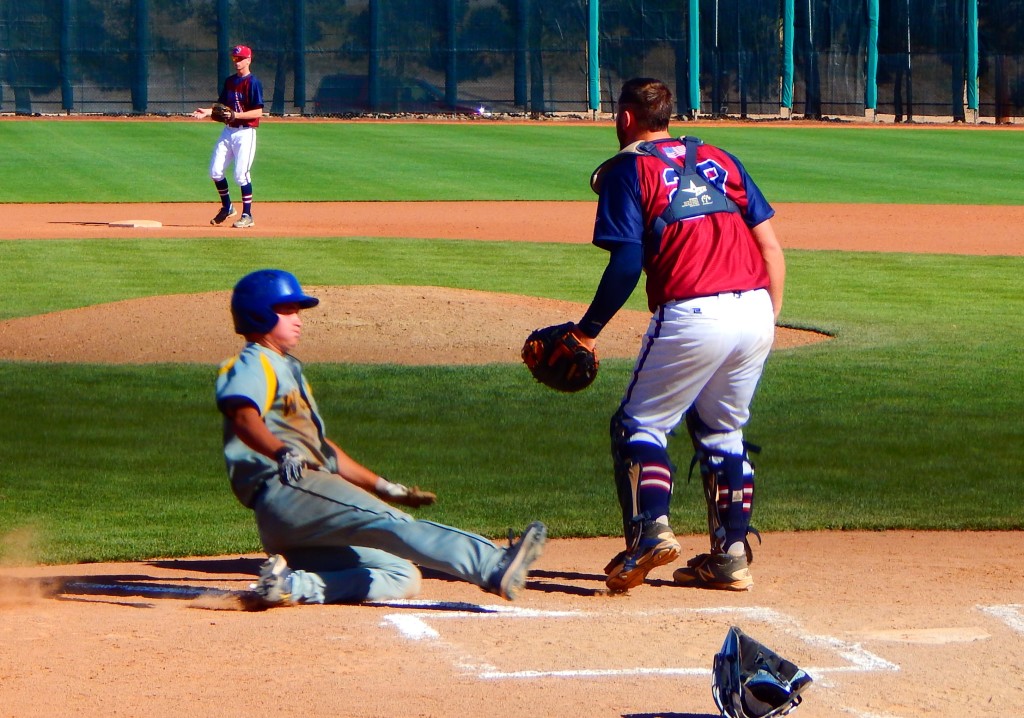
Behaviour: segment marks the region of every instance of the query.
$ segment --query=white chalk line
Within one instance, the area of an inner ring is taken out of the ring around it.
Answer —
[[[977,606],[981,611],[997,618],[1007,624],[1010,628],[1019,633],[1024,633],[1024,604],[1005,604],[1007,605]]]
[[[509,606],[475,606],[471,604],[414,600],[382,602],[375,605],[426,609],[416,612],[388,614],[383,617],[382,624],[392,626],[407,640],[430,641],[447,646],[440,633],[432,624],[438,621],[457,619],[519,618],[550,619],[572,618],[585,620],[612,617],[646,617],[662,615],[739,615],[750,621],[763,622],[781,628],[809,645],[832,652],[847,662],[846,666],[824,666],[803,668],[813,678],[835,673],[899,671],[899,666],[867,650],[860,645],[829,636],[812,634],[802,628],[796,620],[773,609],[761,607],[737,608],[722,607],[689,609],[669,608],[622,613],[575,610],[550,611]],[[685,667],[654,668],[640,667],[617,669],[534,670],[503,671],[461,655],[458,665],[485,680],[512,679],[568,678],[639,676],[710,676],[710,669]]]
[[[441,634],[427,623],[447,619],[479,619],[488,617],[541,618],[594,618],[621,614],[572,610],[553,611],[523,608],[505,605],[481,605],[464,602],[452,602],[413,599],[372,603],[366,605],[402,608],[414,607],[423,608],[422,612],[385,615],[382,623],[390,624],[404,637],[411,640],[441,640]],[[832,674],[878,671],[899,671],[900,667],[865,649],[858,643],[852,643],[824,635],[814,635],[800,630],[795,620],[772,609],[760,607],[742,608],[717,607],[696,609],[655,609],[633,612],[627,615],[638,617],[685,613],[722,614],[738,614],[751,621],[760,621],[779,626],[789,625],[787,631],[810,645],[833,651],[851,665],[810,667],[803,669],[813,676]],[[597,677],[635,675],[707,676],[710,670],[697,668],[673,668],[585,669],[569,671],[499,671],[486,664],[469,660],[459,660],[460,665],[486,679]],[[193,598],[205,595],[229,595],[236,592],[230,590],[143,584],[74,581],[66,584],[66,588],[78,591],[104,592],[159,597],[163,596]],[[1014,631],[1024,634],[1024,603],[976,607],[981,611],[1001,620]]]

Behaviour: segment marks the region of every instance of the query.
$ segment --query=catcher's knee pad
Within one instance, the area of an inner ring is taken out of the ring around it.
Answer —
[[[611,448],[617,493],[622,512],[624,533],[629,546],[640,523],[635,519],[642,516],[651,519],[668,514],[673,484],[673,468],[666,449],[649,442],[629,442],[629,433],[624,423],[625,415],[621,408],[611,419]]]

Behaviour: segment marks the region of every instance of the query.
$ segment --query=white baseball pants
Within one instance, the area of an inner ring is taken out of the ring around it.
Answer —
[[[255,158],[256,146],[256,128],[246,127],[233,128],[225,125],[214,147],[210,164],[210,177],[215,181],[223,179],[226,175],[228,165],[233,162],[234,179],[240,187],[251,183],[250,171]]]
[[[622,404],[631,441],[645,441],[666,448],[668,433],[676,427],[689,407],[694,405],[699,416],[715,433],[703,440],[706,447],[737,454],[743,454],[743,427],[749,419],[749,408],[774,339],[774,314],[768,291],[763,289],[739,293],[731,292],[682,301],[670,302],[658,308],[651,319]]]

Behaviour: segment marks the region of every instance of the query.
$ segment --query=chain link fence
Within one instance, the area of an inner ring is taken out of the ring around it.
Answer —
[[[73,0],[0,0],[0,114],[185,114],[216,99],[223,79],[233,71],[228,48],[243,43],[254,48],[253,72],[263,81],[268,113],[280,115],[344,115],[408,113],[462,113],[523,114],[613,112],[616,91],[623,80],[636,75],[658,76],[675,89],[681,112],[715,116],[777,116],[785,103],[786,43],[792,42],[792,114],[815,118],[864,115],[869,89],[877,92],[876,111],[901,121],[921,118],[964,119],[969,72],[977,68],[978,114],[1001,122],[1024,116],[1024,0],[600,0],[484,0]],[[868,62],[878,62],[874,84],[869,88]],[[699,108],[685,103],[699,87]],[[589,38],[596,17],[598,30],[596,49]],[[871,12],[877,12],[877,37],[872,35]],[[594,74],[599,92],[595,103],[591,81]],[[791,16],[790,40],[782,20]]]

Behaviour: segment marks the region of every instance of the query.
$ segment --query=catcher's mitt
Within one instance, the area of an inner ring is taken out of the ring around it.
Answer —
[[[714,658],[712,689],[715,703],[726,718],[768,718],[787,715],[802,702],[801,692],[811,684],[812,680],[805,672],[747,635],[734,625],[729,630],[721,650]]]
[[[582,344],[576,332],[576,325],[571,322],[535,330],[527,338],[521,352],[523,361],[537,381],[553,389],[564,392],[575,392],[586,388],[595,380],[599,365],[599,360],[594,352]]]
[[[235,112],[229,107],[221,103],[215,103],[212,107],[211,116],[213,120],[227,124],[234,120]]]

